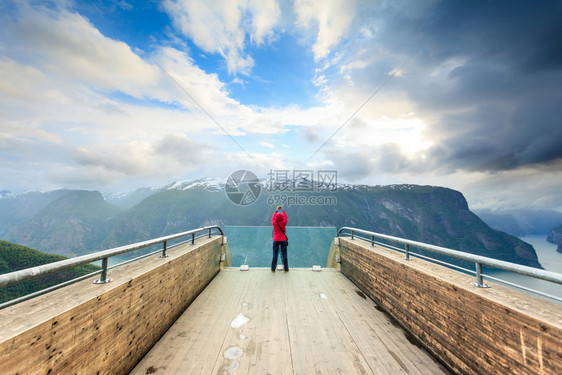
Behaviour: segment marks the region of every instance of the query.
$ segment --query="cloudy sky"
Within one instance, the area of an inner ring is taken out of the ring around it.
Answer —
[[[448,186],[464,193],[472,209],[504,208],[562,209],[562,1],[502,1],[278,0],[16,1],[4,0],[0,6],[0,191],[48,190],[61,187],[118,191],[210,176],[225,178],[237,169],[248,169],[265,178],[269,170],[337,170],[340,182],[370,184],[409,183]]]

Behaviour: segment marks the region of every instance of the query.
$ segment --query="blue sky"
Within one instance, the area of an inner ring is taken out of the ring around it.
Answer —
[[[562,48],[558,39],[562,32],[562,4],[558,1],[509,1],[479,2],[360,0],[279,0],[7,1],[0,3],[0,159],[0,191],[50,190],[59,187],[119,191],[209,176],[225,178],[237,169],[248,169],[265,178],[270,169],[337,169],[340,182],[370,184],[408,183],[447,186],[464,192],[472,208],[509,208],[562,209],[562,110]],[[351,117],[350,121],[322,147],[323,143]],[[237,142],[232,142],[215,121]]]

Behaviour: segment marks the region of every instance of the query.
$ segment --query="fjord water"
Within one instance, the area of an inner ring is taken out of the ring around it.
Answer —
[[[536,251],[539,261],[543,267],[547,270],[559,273],[562,273],[562,253],[557,253],[557,245],[551,243],[546,240],[548,234],[539,234],[537,235],[530,235],[519,237],[522,240],[532,245]]]
[[[247,264],[251,267],[270,267],[272,258],[272,240],[273,230],[271,226],[225,226],[224,230],[229,242],[233,267],[238,267],[243,264]],[[326,268],[330,246],[337,233],[337,229],[333,227],[299,227],[287,226],[286,233],[289,239],[288,254],[289,267],[311,267],[316,264]],[[282,264],[281,255],[279,254],[278,264]]]
[[[536,234],[519,237],[522,240],[532,245],[536,251],[539,261],[545,270],[562,273],[562,253],[556,252],[557,245],[550,243],[546,240],[547,234]],[[536,279],[526,276],[499,270],[490,270],[486,269],[485,273],[503,280],[517,284],[562,298],[562,286],[551,282]]]

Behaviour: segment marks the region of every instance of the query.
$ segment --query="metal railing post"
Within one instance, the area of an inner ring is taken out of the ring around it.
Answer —
[[[375,236],[371,235],[371,247],[374,247],[374,237]]]
[[[410,257],[409,245],[407,244],[405,244],[405,256],[404,260],[409,260],[407,261],[411,260]]]
[[[102,284],[107,283],[112,281],[112,279],[108,279],[107,277],[108,259],[107,257],[102,259],[102,271],[100,275],[100,279],[94,281],[94,284]]]
[[[354,232],[352,229],[351,234],[351,240],[355,239],[354,238]]]
[[[489,285],[484,283],[483,281],[482,272],[482,264],[478,262],[475,262],[476,277],[476,281],[475,283],[471,283],[471,285],[481,288],[487,288],[491,287]]]
[[[208,237],[211,238],[211,233],[212,229],[210,228],[209,227],[208,233]]]
[[[191,245],[194,245],[195,243],[195,233],[192,233],[192,236]]]
[[[163,249],[162,253],[160,257],[163,258],[168,257],[167,253],[166,255],[167,245],[167,241],[164,241],[163,244]]]

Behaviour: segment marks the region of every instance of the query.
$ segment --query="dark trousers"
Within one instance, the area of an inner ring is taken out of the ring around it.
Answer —
[[[279,247],[281,247],[281,252],[283,261],[284,269],[284,270],[288,270],[289,269],[288,265],[287,252],[287,241],[273,241],[273,257],[271,265],[271,270],[275,270],[277,265]]]

